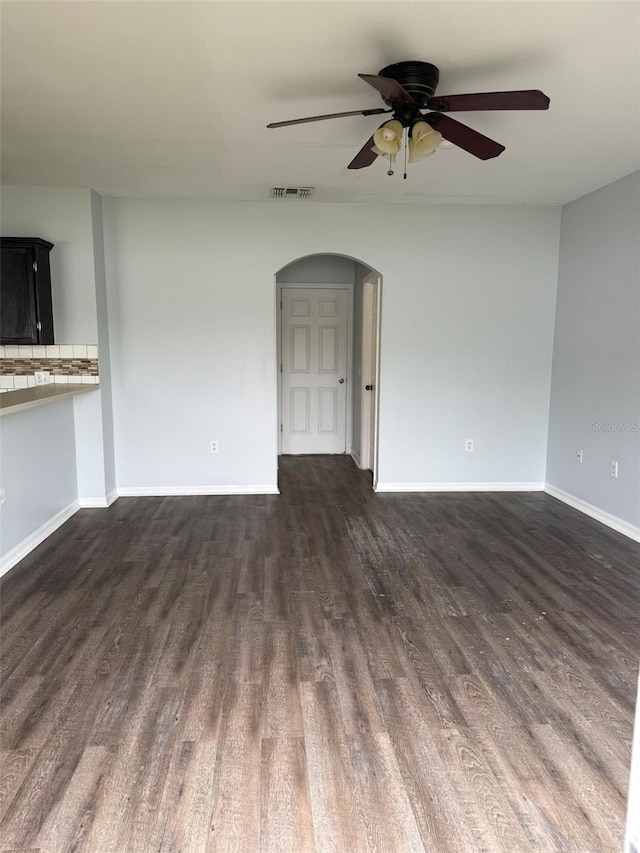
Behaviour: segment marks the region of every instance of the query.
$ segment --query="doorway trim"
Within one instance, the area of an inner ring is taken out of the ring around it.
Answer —
[[[372,470],[374,491],[378,480],[378,435],[379,413],[380,357],[381,302],[381,276],[373,271],[362,280],[362,325],[360,429],[360,468]],[[368,384],[373,386],[372,390],[365,390]]]

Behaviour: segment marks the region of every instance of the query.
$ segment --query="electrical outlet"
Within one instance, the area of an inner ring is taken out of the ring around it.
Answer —
[[[4,488],[0,488],[0,507],[4,506],[5,500],[5,492]]]
[[[36,386],[38,386],[50,384],[51,380],[51,376],[50,372],[46,371],[35,371],[35,382]]]
[[[581,449],[577,450],[576,457],[579,464],[583,464],[583,451],[584,450]]]
[[[210,453],[214,454],[219,452],[219,448],[218,441],[210,441]]]
[[[465,444],[465,451],[468,452],[473,452],[474,450],[474,440],[472,439],[466,439]]]
[[[610,476],[614,478],[618,478],[618,461],[612,460],[611,459],[610,466]]]

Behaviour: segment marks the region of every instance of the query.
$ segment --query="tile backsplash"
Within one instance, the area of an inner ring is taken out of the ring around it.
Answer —
[[[35,371],[45,371],[51,374],[50,382],[57,384],[99,384],[98,349],[96,345],[6,345],[0,347],[0,392],[35,387]]]

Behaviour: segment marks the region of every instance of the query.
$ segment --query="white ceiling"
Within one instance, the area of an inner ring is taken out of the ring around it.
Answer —
[[[191,2],[2,2],[2,182],[93,187],[106,195],[267,199],[270,185],[316,186],[316,201],[365,202],[562,204],[640,168],[640,5],[636,2],[519,2],[399,2],[355,0]],[[549,112],[459,113],[456,117],[507,146],[500,158],[483,162],[458,149],[440,150],[430,159],[410,167],[408,180],[388,176],[381,158],[369,169],[348,172],[346,165],[379,123],[377,116],[348,118],[274,130],[264,128],[268,122],[324,113],[384,106],[377,93],[356,76],[358,72],[375,73],[386,64],[407,59],[428,60],[441,68],[440,94],[515,89],[540,88],[552,98]]]

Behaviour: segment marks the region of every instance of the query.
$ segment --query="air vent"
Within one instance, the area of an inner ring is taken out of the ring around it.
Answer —
[[[283,199],[287,198],[292,199],[309,199],[313,194],[316,188],[310,187],[285,187],[278,186],[270,188],[270,198],[276,198]]]

